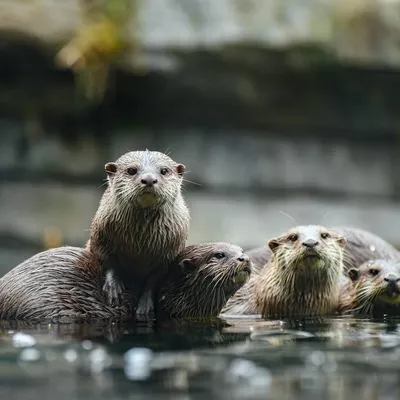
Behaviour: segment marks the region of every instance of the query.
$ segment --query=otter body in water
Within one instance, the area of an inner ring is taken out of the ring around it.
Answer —
[[[116,310],[105,304],[102,291],[103,279],[100,262],[93,254],[81,248],[67,246],[49,250],[36,254],[14,268],[0,279],[0,319],[9,319],[48,322],[65,322],[98,320],[102,319],[107,320],[128,318],[131,313],[129,307]]]
[[[259,270],[253,272],[249,282],[232,297],[223,311],[226,314],[261,314],[265,317],[274,318],[300,316],[314,316],[332,313],[338,301],[341,279],[343,272],[343,249],[346,244],[346,239],[334,231],[318,226],[298,226],[278,237],[270,240],[268,244],[272,254],[267,264]]]
[[[351,268],[357,267],[363,263],[371,259],[376,259],[380,258],[385,259],[400,259],[400,252],[394,247],[378,236],[370,232],[361,229],[349,227],[334,227],[333,230],[346,238],[347,244],[344,251],[344,263],[345,271]],[[268,261],[272,254],[271,249],[267,246],[263,246],[246,251],[253,263],[254,269],[258,270],[264,266]]]
[[[151,151],[137,151],[124,154],[115,162],[109,162],[104,166],[108,177],[108,185],[92,223],[90,238],[86,247],[101,260],[106,276],[104,291],[107,303],[118,306],[122,301],[121,297],[126,285],[136,301],[136,314],[147,314],[153,311],[154,286],[166,271],[167,267],[185,246],[189,224],[189,211],[182,196],[181,189],[185,166],[174,161],[163,153]]]
[[[118,308],[107,305],[103,295],[103,273],[101,263],[93,253],[81,248],[66,246],[44,251],[33,256],[17,266],[0,279],[0,319],[39,322],[88,322],[102,320],[114,321],[129,320],[133,318],[132,302],[128,294],[124,293],[122,305]],[[216,317],[228,298],[248,280],[252,264],[239,247],[223,243],[193,245],[186,247],[171,264],[171,270],[161,288],[160,310],[164,319],[171,317]]]
[[[353,268],[348,271],[348,277],[343,286],[339,302],[338,311],[363,315],[377,316],[388,315],[400,315],[400,264],[398,260],[372,260],[363,264],[358,268]]]
[[[182,318],[217,317],[230,297],[249,280],[251,272],[251,262],[240,247],[226,243],[205,243],[197,245],[188,246],[180,253],[178,258],[169,271],[168,278],[163,282],[158,291],[159,295],[158,307],[161,315],[176,318]]]

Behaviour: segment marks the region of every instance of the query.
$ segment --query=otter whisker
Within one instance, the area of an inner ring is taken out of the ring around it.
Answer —
[[[279,213],[285,216],[291,220],[291,222],[292,220],[294,224],[297,225],[297,224],[294,218],[288,214],[282,211],[279,211]]]

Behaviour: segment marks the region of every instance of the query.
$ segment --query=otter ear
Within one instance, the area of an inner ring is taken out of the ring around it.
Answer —
[[[347,241],[345,237],[341,236],[339,236],[337,241],[338,241],[339,246],[343,248],[345,248],[347,244]]]
[[[176,167],[177,173],[182,176],[186,170],[186,169],[185,165],[181,164],[177,164]]]
[[[117,170],[117,166],[116,163],[112,162],[108,162],[110,163],[105,164],[105,170],[108,176],[111,176],[115,174]]]
[[[348,271],[348,275],[351,280],[354,281],[358,280],[360,276],[360,273],[358,269],[356,268],[352,268]]]
[[[281,244],[281,243],[278,238],[274,238],[270,240],[269,239],[268,245],[272,252],[276,252],[275,251]]]
[[[196,269],[196,266],[194,262],[190,259],[183,259],[179,264],[180,267],[183,272],[187,273],[191,272]]]

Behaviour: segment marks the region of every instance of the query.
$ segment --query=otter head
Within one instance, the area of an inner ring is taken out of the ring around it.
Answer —
[[[124,204],[133,204],[144,208],[157,206],[169,201],[173,201],[180,194],[185,166],[175,162],[168,156],[160,152],[145,150],[147,151],[136,151],[127,153],[122,156],[115,162],[110,162],[105,165],[105,170],[107,174],[110,190],[115,196],[120,201]]]
[[[301,277],[306,278],[303,284],[309,284],[306,277],[317,277],[319,273],[322,280],[331,277],[339,277],[343,267],[343,249],[346,245],[346,239],[334,231],[330,230],[321,226],[309,225],[311,226],[299,226],[292,229],[280,236],[269,241],[268,245],[273,253],[274,263],[275,267],[279,269],[283,276],[287,275],[297,279]]]
[[[162,299],[169,314],[182,317],[217,317],[230,297],[249,280],[252,269],[252,264],[249,258],[240,247],[226,243],[206,243],[188,246],[180,253],[172,278],[164,291]]]
[[[388,307],[400,304],[400,264],[398,260],[372,260],[363,264],[358,268],[353,268],[348,271],[348,276],[352,281],[355,289],[356,301],[360,309],[364,312],[373,311],[373,308]]]

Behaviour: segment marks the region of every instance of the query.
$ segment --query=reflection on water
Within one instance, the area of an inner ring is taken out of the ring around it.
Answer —
[[[400,395],[400,338],[398,320],[371,321],[347,317],[312,321],[266,321],[255,318],[228,318],[188,323],[171,323],[160,326],[150,322],[133,325],[100,324],[94,325],[34,325],[6,322],[0,324],[0,398],[35,399],[39,398],[76,399],[242,399],[308,399],[312,398],[335,399],[397,399]]]

